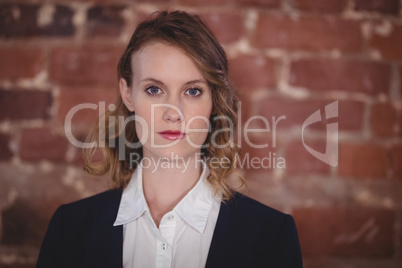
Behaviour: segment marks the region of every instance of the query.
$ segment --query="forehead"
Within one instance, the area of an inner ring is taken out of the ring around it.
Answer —
[[[135,77],[153,76],[157,76],[161,79],[171,79],[175,78],[190,79],[203,79],[203,76],[193,59],[179,47],[159,42],[153,42],[147,45],[146,45],[132,56],[132,68]]]

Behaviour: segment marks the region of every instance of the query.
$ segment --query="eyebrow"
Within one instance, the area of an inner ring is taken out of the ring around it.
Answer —
[[[154,78],[144,78],[146,79],[142,79],[141,82],[149,81],[152,82],[162,85],[166,85],[163,82]],[[186,85],[198,83],[202,83],[207,84],[207,82],[203,79],[194,79],[196,80],[191,80],[185,83],[184,85]]]

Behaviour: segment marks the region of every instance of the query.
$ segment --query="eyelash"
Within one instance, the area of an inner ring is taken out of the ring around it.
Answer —
[[[149,86],[145,89],[146,93],[147,93],[152,96],[156,96],[159,94],[157,93],[152,93],[151,94],[150,89],[158,89],[158,91],[161,91],[161,89],[156,86],[152,85],[150,86]]]
[[[163,91],[160,88],[154,85],[150,85],[152,86],[149,86],[145,89],[146,93],[150,95],[151,96],[157,96],[161,93],[159,91]],[[199,93],[197,95],[193,95],[187,94],[185,95],[189,95],[191,97],[196,97],[200,96],[203,92],[204,91],[200,88],[196,87],[192,87],[188,89],[184,92],[189,92],[187,91],[195,89],[198,90]],[[152,93],[151,94],[150,89],[158,89],[158,92],[159,93]]]
[[[184,92],[188,92],[190,90],[198,90],[198,94],[196,95],[194,95],[186,94],[192,97],[196,97],[200,96],[203,92],[204,91],[200,88],[196,87],[193,87],[188,89]]]

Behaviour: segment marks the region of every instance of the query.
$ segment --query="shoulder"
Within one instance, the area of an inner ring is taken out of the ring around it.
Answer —
[[[93,248],[99,245],[103,248],[110,244],[114,248],[118,248],[119,243],[100,243],[99,240],[116,241],[120,242],[122,228],[114,228],[113,223],[116,217],[121,197],[121,190],[111,190],[71,203],[62,205],[57,209],[51,220],[42,245],[38,261],[37,267],[76,267],[81,266],[83,261],[94,255],[89,252],[89,248]]]
[[[224,203],[222,207],[230,213],[235,215],[238,217],[246,217],[258,222],[268,222],[275,225],[278,224],[282,224],[286,221],[293,220],[291,216],[268,206],[249,197],[240,193],[236,192],[232,198],[228,201]]]
[[[119,188],[115,190],[110,190],[70,203],[61,205],[57,210],[54,217],[63,218],[63,222],[67,224],[82,223],[80,222],[86,221],[91,218],[91,219],[103,217],[107,217],[112,219],[116,217],[118,209],[120,202],[122,192]]]
[[[115,203],[119,204],[121,197],[122,192],[119,188],[114,190],[108,190],[104,192],[85,198],[77,201],[62,205],[65,209],[79,209],[92,208],[101,205],[111,205]]]
[[[226,203],[230,206],[237,207],[244,207],[251,208],[256,211],[263,212],[271,214],[279,215],[285,213],[283,213],[264,204],[252,198],[242,194],[238,192],[235,192],[232,198]]]
[[[234,265],[241,263],[246,267],[261,267],[261,264],[265,264],[270,267],[302,267],[301,256],[296,227],[292,216],[276,210],[240,193],[235,193],[233,197],[227,202],[222,202],[214,235],[215,239],[211,245],[211,251],[215,252],[211,258],[215,260],[220,260],[222,255],[227,259],[232,258]],[[226,264],[220,262],[220,268]],[[249,252],[246,257],[243,252]]]

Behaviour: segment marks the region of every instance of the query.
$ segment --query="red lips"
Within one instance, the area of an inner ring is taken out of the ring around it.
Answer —
[[[182,139],[184,138],[186,134],[180,131],[168,130],[167,131],[157,132],[164,138],[170,140],[177,140]]]

